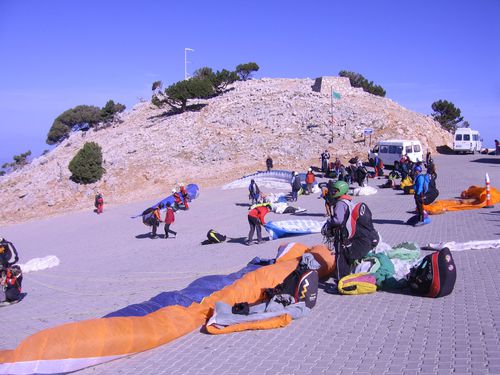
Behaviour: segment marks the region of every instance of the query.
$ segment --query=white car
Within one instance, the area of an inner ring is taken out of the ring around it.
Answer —
[[[369,157],[370,163],[373,163],[374,158],[377,156],[383,161],[384,165],[392,165],[393,167],[395,161],[399,161],[404,154],[413,162],[422,161],[424,160],[421,142],[417,140],[387,140],[377,142],[374,147],[369,153]]]

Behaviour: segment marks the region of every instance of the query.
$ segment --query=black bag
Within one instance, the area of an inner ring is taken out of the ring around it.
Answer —
[[[210,229],[207,234],[207,236],[209,243],[221,243],[225,241],[226,240],[226,236],[221,234],[216,231],[212,229]]]
[[[283,283],[272,289],[266,289],[267,298],[271,298],[275,295],[280,294],[287,294],[293,296],[296,303],[301,302],[305,302],[306,307],[311,308],[315,306],[317,298],[319,277],[316,270],[311,270],[305,266],[299,264],[295,270],[286,277]]]
[[[151,207],[151,208],[146,209],[142,214],[142,220],[145,225],[150,226],[154,225],[156,221],[156,217],[154,215],[154,208]]]
[[[408,282],[413,292],[423,296],[435,298],[442,297],[450,294],[453,290],[456,280],[456,267],[451,253],[448,248],[443,248],[442,250],[435,252],[424,257],[420,264],[412,268],[408,277]]]

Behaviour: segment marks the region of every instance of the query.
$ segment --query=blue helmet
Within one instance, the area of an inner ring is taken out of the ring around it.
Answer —
[[[414,167],[414,172],[422,172],[422,167],[418,165]]]

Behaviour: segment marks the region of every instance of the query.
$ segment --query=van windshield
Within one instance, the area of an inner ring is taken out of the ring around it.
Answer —
[[[461,141],[462,139],[462,134],[457,134],[455,138],[456,141]]]
[[[463,140],[466,141],[470,141],[470,135],[468,134],[464,134],[463,136]]]

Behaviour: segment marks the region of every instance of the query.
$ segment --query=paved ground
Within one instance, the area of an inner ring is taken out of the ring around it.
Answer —
[[[320,291],[317,306],[309,316],[282,329],[212,336],[196,331],[157,349],[81,371],[82,374],[284,374],[444,374],[453,373],[500,374],[500,252],[496,250],[476,250],[454,253],[458,276],[454,292],[446,298],[431,299],[381,292],[365,296],[334,296]],[[154,201],[105,208],[105,214],[100,217],[88,211],[19,225],[1,228],[2,235],[16,243],[24,262],[32,258],[55,254],[62,260],[60,266],[26,275],[24,285],[27,296],[23,303],[1,308],[0,349],[13,348],[25,337],[39,330],[65,322],[102,316],[121,307],[146,300],[162,291],[182,288],[198,277],[208,274],[224,274],[239,269],[255,256],[273,257],[281,241],[271,241],[259,246],[246,247],[242,243],[248,231],[246,219],[246,192],[242,190],[225,191],[214,189],[201,192],[200,198],[192,204],[192,210],[179,213],[173,229],[179,231],[179,238],[151,240],[142,235],[147,231],[140,221],[128,218]],[[428,242],[500,239],[500,207],[433,216],[431,225],[415,228],[402,224],[412,215],[406,211],[414,208],[413,198],[385,188],[376,195],[362,198],[373,211],[377,227],[386,243],[395,244],[402,241]],[[489,156],[450,156],[437,156],[439,198],[453,198],[470,185],[483,185],[486,171],[490,174],[493,186],[500,186],[500,158]],[[316,196],[299,197],[299,205],[308,209],[307,218],[322,220],[323,204]],[[199,245],[211,227],[234,238],[226,244],[207,246]],[[321,242],[321,235],[309,235],[293,239],[311,245]],[[286,219],[288,215],[269,214],[268,218],[274,220]]]

